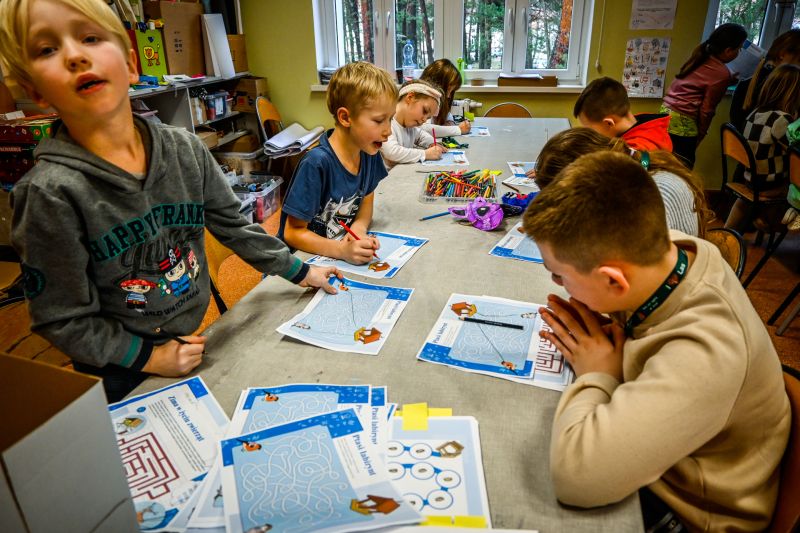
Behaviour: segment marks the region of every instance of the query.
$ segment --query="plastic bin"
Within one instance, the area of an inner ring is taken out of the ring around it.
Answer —
[[[227,114],[227,92],[223,91],[219,91],[214,93],[206,95],[203,98],[205,104],[207,121],[214,120]]]
[[[260,157],[263,155],[263,147],[251,152],[247,153],[243,152],[212,152],[215,158],[219,163],[228,165],[231,169],[248,178],[252,172],[263,171],[265,163]]]
[[[254,220],[256,201],[254,194],[248,191],[235,191],[236,196],[240,199],[241,203],[240,213],[252,224]]]
[[[500,203],[500,199],[498,196],[498,190],[495,177],[494,175],[490,175],[484,184],[483,184],[471,195],[450,196],[443,194],[433,194],[428,191],[427,186],[427,179],[422,181],[419,197],[418,198],[421,203],[434,203],[455,204],[464,205],[474,200],[479,196],[484,197],[486,201],[493,203]],[[462,190],[474,191],[475,187],[462,187]],[[435,175],[441,173],[438,171],[432,171],[429,175]],[[489,186],[490,192],[487,196],[483,194]]]
[[[262,222],[274,214],[278,209],[280,205],[280,186],[283,182],[282,177],[270,176],[269,181],[260,184],[258,189],[252,193],[256,200],[254,218],[256,222]]]

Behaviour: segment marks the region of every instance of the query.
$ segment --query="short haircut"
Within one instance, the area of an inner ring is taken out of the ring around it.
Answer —
[[[30,25],[28,14],[30,6],[34,0],[1,0],[0,5],[0,60],[8,70],[11,76],[24,85],[31,85],[31,79],[28,70],[31,58],[28,56],[27,41]],[[127,58],[132,47],[129,37],[121,21],[104,0],[57,0],[64,5],[77,11],[96,24],[113,35]]]
[[[329,112],[335,117],[338,109],[344,107],[352,114],[356,115],[362,110],[384,96],[394,103],[398,97],[398,90],[394,81],[388,72],[368,62],[352,62],[341,67],[333,74],[327,88],[326,102]]]
[[[523,231],[536,241],[550,246],[557,259],[572,266],[581,273],[586,273],[608,261],[620,260],[639,265],[653,265],[669,251],[670,242],[664,205],[656,184],[640,164],[623,154],[603,151],[582,156],[565,168],[551,185],[541,191],[525,212],[523,219]]]
[[[630,110],[630,104],[626,88],[618,81],[609,77],[603,77],[592,81],[587,86],[580,94],[574,106],[573,114],[576,118],[582,113],[590,120],[595,122],[600,121],[609,116],[626,116]]]

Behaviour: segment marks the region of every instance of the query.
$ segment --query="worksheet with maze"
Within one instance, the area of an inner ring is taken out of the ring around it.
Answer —
[[[392,278],[429,239],[396,234],[380,232],[370,232],[370,235],[377,237],[380,243],[380,249],[375,251],[378,257],[374,257],[369,263],[362,265],[353,265],[343,260],[330,258],[317,255],[306,261],[307,264],[325,267],[334,266],[343,271],[353,273],[372,278]]]
[[[346,278],[341,279],[331,278],[329,282],[339,290],[336,294],[329,294],[320,289],[302,312],[277,328],[278,332],[293,338],[318,346],[332,350],[377,355],[400,316],[414,289],[390,287],[359,282]]]
[[[138,523],[141,530],[154,531],[171,530],[181,510],[188,505],[201,480],[206,476],[217,455],[219,439],[224,436],[229,420],[200,377],[195,377],[153,392],[109,405],[109,410],[134,503]]]
[[[535,242],[529,237],[522,232],[522,222],[518,222],[492,249],[489,253],[495,256],[514,259],[531,262],[542,263],[543,261],[541,253]]]
[[[226,527],[232,533],[269,530],[303,532],[357,531],[419,522],[422,516],[404,501],[396,488],[391,484],[367,432],[353,408],[292,422],[220,442]]]

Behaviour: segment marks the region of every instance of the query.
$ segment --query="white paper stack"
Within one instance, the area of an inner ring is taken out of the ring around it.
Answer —
[[[297,123],[293,123],[288,127],[272,137],[264,143],[265,154],[273,158],[278,158],[296,154],[305,150],[316,141],[323,134],[324,130],[323,126],[318,126],[310,130],[305,129],[303,126]]]

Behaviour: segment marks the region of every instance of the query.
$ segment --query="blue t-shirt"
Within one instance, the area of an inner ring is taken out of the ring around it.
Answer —
[[[357,215],[362,199],[375,190],[382,179],[388,174],[379,152],[372,157],[361,151],[359,173],[355,175],[348,171],[341,163],[330,145],[329,138],[333,131],[333,128],[320,138],[320,145],[312,149],[301,161],[297,168],[283,206],[278,237],[283,239],[287,215],[306,221],[310,231],[327,238],[336,238],[345,231],[336,221],[342,221],[349,226]]]

